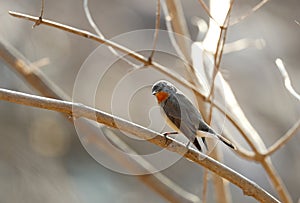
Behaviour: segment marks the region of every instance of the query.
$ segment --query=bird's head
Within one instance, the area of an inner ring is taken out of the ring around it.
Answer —
[[[152,95],[155,95],[157,99],[158,103],[160,103],[164,101],[168,98],[170,94],[173,94],[177,92],[177,89],[170,83],[166,81],[157,81],[152,87]]]

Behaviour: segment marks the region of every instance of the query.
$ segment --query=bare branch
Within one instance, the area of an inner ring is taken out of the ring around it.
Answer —
[[[134,59],[141,62],[146,65],[150,65],[157,70],[173,79],[178,82],[184,86],[197,92],[204,98],[206,97],[193,85],[187,81],[180,75],[176,73],[171,71],[167,68],[158,63],[153,61],[154,62],[149,63],[148,59],[141,55],[127,48],[109,40],[105,39],[103,39],[87,31],[82,30],[66,25],[55,22],[50,20],[44,19],[43,18],[41,24],[45,24],[45,25],[57,28],[74,34],[90,39],[106,45],[114,48],[114,49],[119,51],[128,55]],[[9,14],[13,16],[35,22],[39,20],[38,17],[36,17],[16,12],[9,11]]]
[[[282,147],[290,140],[296,135],[296,133],[300,128],[300,120],[298,120],[286,133],[285,135],[278,140],[270,147],[269,147],[268,151],[263,155],[265,156],[269,156],[271,155]]]
[[[240,22],[245,19],[253,13],[257,11],[259,9],[270,0],[263,0],[260,2],[249,11],[247,13],[231,22],[230,26],[233,25],[234,25]]]
[[[211,14],[208,7],[207,7],[206,3],[202,0],[198,0],[198,1],[201,5],[202,7],[210,18],[216,22],[212,15]]]
[[[151,53],[148,59],[151,62],[154,55],[157,43],[158,38],[158,34],[160,27],[160,21],[161,7],[160,0],[156,0],[157,2],[156,14],[155,29],[154,37],[153,41],[153,45]]]
[[[105,39],[105,37],[101,32],[95,23],[90,12],[88,5],[88,0],[83,0],[83,5],[84,11],[88,21],[91,26],[95,31],[97,34],[101,39]],[[129,64],[131,66],[135,68],[137,68],[140,66],[133,63],[124,57],[121,56],[115,49],[110,46],[108,46],[108,48],[111,52],[113,54],[118,57],[122,60]]]
[[[236,52],[252,47],[256,48],[257,49],[261,49],[265,47],[266,45],[266,44],[265,40],[261,38],[257,39],[251,39],[245,38],[243,39],[237,40],[233,42],[229,42],[224,45],[224,50],[223,52],[224,54]]]
[[[208,183],[209,174],[207,169],[205,169],[203,173],[203,182],[202,186],[203,184],[202,193],[202,203],[206,203],[207,201],[206,202],[207,197],[207,193]]]
[[[277,172],[272,163],[270,158],[268,157],[266,157],[260,161],[260,163],[263,167],[268,175],[274,187],[278,193],[278,195],[283,203],[291,203],[293,202],[289,194],[287,189],[281,179],[279,174]]]
[[[170,14],[172,13],[173,15],[174,11],[170,11],[172,9],[168,7],[168,2],[170,5],[171,3],[173,7],[171,8],[175,9],[175,3],[172,1],[163,1],[162,6],[165,15],[165,19],[167,30],[170,32],[168,32],[171,43],[179,57],[185,61],[188,61],[189,56],[186,51],[187,51],[186,46],[183,42],[177,42],[177,41],[174,34],[175,33],[173,30],[172,22],[174,22],[174,16]],[[182,30],[177,30],[177,33],[183,35],[183,37],[185,33],[180,33],[184,31]],[[179,21],[176,22],[179,24]],[[177,27],[181,27],[180,25]]]
[[[181,57],[185,63],[186,71],[186,77],[189,82],[197,87],[197,89],[202,89],[203,85],[197,76],[197,72],[194,68],[192,64],[191,55],[191,45],[190,34],[186,22],[185,17],[181,3],[181,1],[177,0],[166,0],[163,6],[163,10],[165,14],[166,18],[166,22],[167,28],[171,42],[177,53]],[[196,95],[198,94],[194,89]],[[180,36],[174,34],[176,33]]]
[[[94,40],[102,44],[112,47],[117,50],[122,52],[123,53],[127,54],[138,61],[142,62],[143,63],[147,63],[147,61],[143,56],[132,51],[128,49],[109,40],[101,38],[96,35],[84,30],[77,29],[73,27],[59,23],[45,19],[42,19],[41,24],[43,24],[60,29],[77,35],[90,39]],[[9,11],[9,14],[15,17],[21,18],[34,22],[38,21],[40,19],[37,17],[28,15],[16,12]]]
[[[277,67],[279,70],[284,80],[284,83],[286,88],[294,98],[295,98],[299,101],[300,101],[300,97],[299,93],[296,92],[293,87],[291,83],[291,81],[284,65],[282,60],[278,58],[277,58],[275,62],[276,62]]]
[[[35,22],[35,25],[34,23],[33,28],[39,25],[40,25],[41,22],[43,17],[44,9],[44,2],[45,4],[44,0],[41,0],[41,12],[39,18],[39,20]]]
[[[196,163],[208,169],[214,173],[226,179],[241,188],[245,195],[253,196],[253,197],[262,202],[274,202],[278,203],[280,202],[256,184],[228,167],[220,163],[206,155],[193,149],[187,149],[185,145],[180,143],[177,141],[169,138],[165,138],[164,136],[153,131],[138,125],[112,115],[81,104],[43,97],[0,88],[0,100],[3,100],[19,104],[60,112],[74,117],[75,118],[86,118],[108,126],[114,128],[124,131],[164,148],[170,151],[175,152]]]
[[[214,66],[211,84],[211,87],[209,97],[211,97],[214,93],[214,89],[216,76],[219,71],[220,67],[221,60],[223,55],[223,49],[225,44],[227,33],[227,32],[229,21],[230,14],[233,6],[233,0],[231,0],[226,16],[225,16],[223,25],[219,28],[221,29],[215,53],[214,54]],[[212,106],[211,104],[210,111],[211,113],[212,111]],[[213,98],[211,101],[212,102]]]
[[[88,21],[91,26],[95,31],[98,36],[104,39],[105,39],[104,35],[101,32],[95,23],[90,12],[88,5],[88,0],[83,0],[83,6],[86,17]]]

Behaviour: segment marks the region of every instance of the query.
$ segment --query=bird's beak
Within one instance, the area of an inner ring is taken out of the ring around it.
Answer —
[[[157,91],[153,91],[152,94],[152,95],[156,95],[158,92]]]

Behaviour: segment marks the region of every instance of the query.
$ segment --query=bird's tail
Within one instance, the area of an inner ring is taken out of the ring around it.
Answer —
[[[220,135],[216,133],[215,135],[217,136],[219,140],[220,140],[226,145],[230,147],[235,150],[237,149],[236,146],[227,139],[221,135]]]
[[[213,136],[215,136],[226,145],[235,150],[237,149],[235,145],[230,141],[228,139],[217,133],[212,129],[210,128],[209,127],[205,133],[208,133],[212,135]],[[205,139],[205,136],[203,136],[203,131],[200,130],[200,132],[202,132],[200,136],[203,139]]]
[[[195,138],[193,142],[194,146],[201,152],[203,152],[202,149],[202,148],[197,138]],[[204,144],[204,148],[206,148],[203,150],[208,150],[208,147],[206,141],[204,137],[201,137],[202,140]]]
[[[194,146],[201,152],[202,152],[202,148],[200,144],[197,139],[196,137],[193,142]]]

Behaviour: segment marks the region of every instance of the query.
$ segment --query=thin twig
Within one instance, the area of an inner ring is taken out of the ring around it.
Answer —
[[[266,44],[265,40],[261,38],[256,39],[242,38],[244,39],[237,40],[233,42],[227,42],[224,46],[224,50],[223,52],[224,54],[236,52],[252,47],[257,48],[255,49],[260,49],[264,48]]]
[[[208,182],[208,178],[209,174],[207,169],[204,169],[203,174],[203,182],[202,186],[203,184],[202,193],[202,203],[206,203],[207,195]]]
[[[148,59],[151,62],[155,52],[158,38],[158,35],[160,27],[160,23],[161,7],[160,0],[157,0],[156,16],[155,25],[155,30],[153,42],[153,45],[151,53]]]
[[[95,22],[94,21],[89,9],[88,4],[88,0],[83,0],[83,6],[86,17],[88,21],[91,26],[95,31],[98,36],[104,40],[105,40],[105,37],[97,26]],[[135,64],[129,60],[124,57],[121,56],[113,47],[109,46],[108,47],[108,48],[111,52],[113,54],[119,58],[120,59],[124,61],[131,66],[135,68],[139,68],[139,65]]]
[[[193,149],[187,149],[185,145],[175,140],[166,137],[153,131],[133,123],[93,108],[81,104],[43,97],[0,88],[0,100],[4,100],[10,102],[59,112],[73,116],[75,118],[84,118],[98,122],[108,126],[114,128],[124,131],[164,148],[170,151],[175,152],[200,165],[208,169],[214,173],[226,179],[241,188],[245,195],[253,196],[253,197],[262,202],[280,202],[256,184],[228,167],[220,163],[206,155]]]
[[[208,7],[204,1],[202,0],[198,0],[198,1],[201,5],[202,7],[210,18],[211,19],[217,24],[219,24],[217,22],[213,17],[210,12]]]
[[[125,47],[118,44],[107,39],[103,39],[87,31],[78,29],[73,27],[45,19],[42,19],[42,20],[41,24],[45,24],[45,25],[57,28],[74,34],[90,39],[114,48],[114,49],[126,54],[136,60],[141,62],[147,66],[150,65],[157,70],[167,75],[171,78],[177,81],[186,87],[196,91],[200,94],[202,93],[193,85],[187,81],[180,75],[176,73],[169,70],[169,69],[154,61],[149,64],[149,62],[147,58],[142,55],[135,52]],[[16,12],[9,11],[9,14],[13,16],[35,22],[39,19],[36,17]],[[203,98],[205,98],[206,97],[202,94]]]
[[[263,167],[272,182],[273,186],[276,190],[278,192],[278,196],[280,197],[281,202],[286,203],[291,203],[293,202],[288,192],[288,191],[280,177],[273,165],[270,158],[268,157],[266,157],[260,161],[260,163]]]
[[[242,16],[241,16],[230,23],[230,26],[234,25],[240,22],[248,17],[253,13],[257,11],[259,9],[270,0],[263,0],[260,2],[245,14]]]
[[[41,0],[41,12],[39,18],[39,20],[35,22],[35,25],[34,23],[33,28],[39,25],[40,25],[41,22],[43,17],[44,11],[44,0]]]
[[[176,40],[175,33],[173,30],[172,23],[174,16],[170,15],[170,12],[168,7],[167,4],[169,1],[166,0],[162,2],[162,7],[165,15],[165,19],[166,25],[171,43],[179,57],[180,58],[185,61],[188,61],[188,55],[185,48],[183,50],[183,43],[181,43],[182,46],[179,45]],[[172,2],[170,3],[174,4],[176,3]],[[178,34],[183,34],[179,32],[178,32]]]
[[[218,72],[219,72],[220,67],[220,63],[223,55],[223,51],[226,39],[228,26],[229,22],[230,13],[233,6],[234,1],[232,0],[230,3],[227,13],[225,17],[223,25],[220,28],[220,33],[218,41],[216,50],[214,54],[214,67],[212,76],[211,80],[211,84],[210,91],[208,98],[210,98],[210,102],[209,115],[208,120],[210,124],[212,122],[213,106],[212,104],[214,100],[215,82],[216,77]]]
[[[278,140],[270,147],[269,147],[267,152],[263,155],[265,156],[269,156],[271,155],[282,147],[290,140],[296,135],[296,133],[300,128],[300,119],[286,132],[287,133]]]
[[[222,58],[224,45],[226,40],[227,32],[230,16],[231,11],[233,6],[234,0],[231,0],[230,3],[229,8],[225,17],[223,25],[220,28],[220,33],[219,38],[217,44],[216,50],[214,54],[214,68],[212,77],[210,93],[208,97],[210,97],[213,95],[214,91],[214,86],[217,73],[219,72],[221,60]],[[211,106],[212,108],[212,105]]]
[[[276,62],[277,67],[279,70],[284,80],[284,83],[286,88],[292,96],[298,100],[299,102],[300,100],[300,96],[294,89],[291,83],[291,81],[284,65],[283,61],[281,59],[277,58],[275,62]]]
[[[181,3],[181,1],[177,0],[165,0],[163,4],[163,10],[166,17],[166,22],[167,28],[169,35],[170,40],[175,50],[181,59],[184,61],[187,72],[187,77],[189,82],[197,87],[197,89],[201,89],[204,85],[202,85],[192,64],[191,55],[191,50],[190,52],[191,46],[190,33],[189,33],[183,10]],[[196,92],[193,93],[197,94]]]
[[[83,6],[86,17],[89,23],[94,30],[98,36],[104,39],[105,39],[104,35],[101,32],[95,23],[89,9],[88,4],[88,0],[83,0]]]
[[[220,36],[217,44],[217,48],[215,53],[214,54],[214,65],[213,74],[212,76],[210,90],[208,98],[210,98],[210,102],[209,117],[208,119],[210,124],[212,120],[212,115],[213,107],[212,103],[214,100],[215,80],[220,67],[219,66],[219,62],[218,64],[217,59],[219,51],[221,40],[223,45],[225,43],[225,39],[226,35],[227,32],[226,32],[227,28],[223,27],[222,27],[220,32]],[[223,33],[225,29],[226,34],[225,32],[223,35]],[[219,57],[221,57],[220,55]]]

